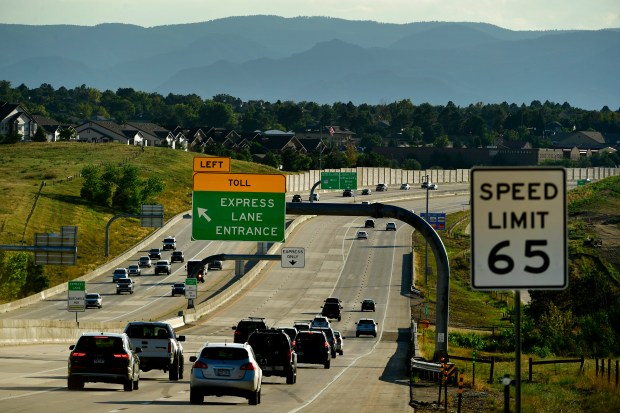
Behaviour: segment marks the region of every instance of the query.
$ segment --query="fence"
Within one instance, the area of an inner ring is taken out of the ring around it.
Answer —
[[[580,363],[579,374],[583,373],[584,369],[585,358],[582,356],[581,358],[577,359],[553,360],[544,360],[534,361],[530,356],[529,361],[528,378],[529,382],[533,381],[532,377],[533,375],[533,365],[557,364],[576,363]]]

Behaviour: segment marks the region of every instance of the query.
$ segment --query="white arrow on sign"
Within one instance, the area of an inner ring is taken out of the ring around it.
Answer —
[[[204,217],[209,223],[211,220],[211,219],[206,213],[207,209],[198,207],[197,209],[199,217]]]

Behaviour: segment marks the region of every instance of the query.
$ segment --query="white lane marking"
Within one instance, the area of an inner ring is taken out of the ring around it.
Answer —
[[[335,376],[329,382],[304,404],[294,409],[289,411],[289,413],[294,413],[303,409],[312,403],[320,396],[337,380],[346,372],[360,359],[372,353],[380,342],[383,334],[383,328],[380,328],[378,336],[373,345],[367,352],[358,356],[354,359],[340,372]],[[391,284],[394,271],[391,271],[390,274],[388,286],[388,292],[386,305],[386,309],[381,320],[382,325],[385,325],[385,321],[387,316],[387,309],[389,306],[389,300],[391,293]],[[395,259],[396,249],[393,247],[392,262],[392,270],[393,268]],[[395,241],[396,237],[394,237],[393,245],[391,246],[395,247]]]

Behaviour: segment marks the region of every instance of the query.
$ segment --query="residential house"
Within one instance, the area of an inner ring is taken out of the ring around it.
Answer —
[[[21,137],[21,141],[28,141],[32,139],[36,132],[37,125],[33,117],[25,108],[18,104],[13,104],[0,101],[0,134],[8,136],[11,135],[18,135]]]
[[[154,123],[141,121],[141,122],[132,121],[125,124],[140,131],[143,136],[143,146],[166,146],[174,149],[178,147],[183,149],[187,149],[187,143],[183,134],[180,135],[182,140],[177,142],[178,135],[163,127]]]
[[[609,146],[600,132],[592,131],[574,131],[572,132],[556,134],[556,140],[553,145],[555,149],[563,150],[564,157],[573,160],[577,160],[583,157],[588,157],[597,152]]]
[[[67,129],[74,129],[73,125],[66,124],[62,124],[54,119],[50,118],[40,115],[33,115],[33,119],[35,120],[37,126],[37,130],[42,130],[45,135],[48,142],[55,142],[61,140],[61,132]]]
[[[102,143],[115,142],[128,145],[141,146],[144,144],[144,134],[134,127],[126,124],[121,125],[112,121],[88,121],[75,128],[79,136],[78,140],[82,142]]]

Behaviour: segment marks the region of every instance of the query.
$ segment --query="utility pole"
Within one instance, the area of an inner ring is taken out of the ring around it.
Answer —
[[[429,182],[429,175],[425,175],[424,178],[425,178],[426,188],[426,220],[428,223],[429,219]],[[426,241],[425,246],[425,264],[424,269],[425,281],[425,285],[428,285],[428,250],[428,241]]]

